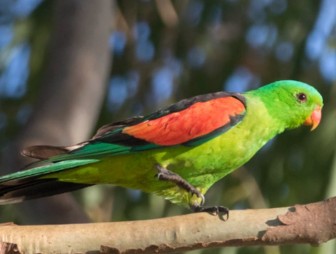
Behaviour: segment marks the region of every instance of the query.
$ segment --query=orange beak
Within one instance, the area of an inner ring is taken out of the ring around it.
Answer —
[[[310,116],[305,120],[304,125],[311,126],[311,131],[312,131],[317,128],[321,120],[322,114],[321,109],[323,109],[319,106],[317,106]]]

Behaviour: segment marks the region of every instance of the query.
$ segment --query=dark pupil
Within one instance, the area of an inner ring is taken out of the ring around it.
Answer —
[[[297,96],[298,100],[302,102],[306,101],[306,95],[304,93],[301,93],[297,94]]]

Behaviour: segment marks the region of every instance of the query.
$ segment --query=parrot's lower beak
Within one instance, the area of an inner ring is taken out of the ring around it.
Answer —
[[[321,120],[322,115],[321,108],[320,106],[317,106],[310,116],[305,120],[304,125],[311,126],[311,131],[315,129],[316,129],[319,124]]]

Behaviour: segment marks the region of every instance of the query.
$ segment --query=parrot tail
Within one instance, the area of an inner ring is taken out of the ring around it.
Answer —
[[[84,160],[71,160],[54,163],[20,171],[0,177],[0,205],[2,205],[21,202],[25,200],[39,198],[54,195],[76,190],[90,186],[90,184],[86,184],[66,182],[59,181],[57,177],[47,176],[52,174],[54,175],[62,171],[89,164],[96,162],[98,160],[89,159]]]
[[[66,192],[72,191],[90,186],[89,184],[81,184],[62,182],[56,180],[58,179],[37,179],[23,182],[18,182],[14,180],[3,183],[0,184],[0,205],[4,205],[9,204],[21,202],[26,200],[44,197],[59,194]]]

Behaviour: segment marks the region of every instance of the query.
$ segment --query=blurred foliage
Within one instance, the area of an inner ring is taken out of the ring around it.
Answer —
[[[321,200],[328,195],[336,195],[331,190],[336,183],[333,162],[335,145],[336,51],[336,5],[328,0],[319,1],[257,0],[178,0],[138,0],[118,0],[115,5],[114,16],[116,24],[110,39],[113,60],[106,100],[97,126],[134,115],[147,113],[186,97],[220,90],[245,91],[279,79],[296,79],[312,84],[323,94],[325,101],[324,118],[319,128],[311,134],[304,128],[288,132],[274,139],[245,166],[216,184],[207,194],[209,204],[224,204],[233,209],[285,206]],[[45,62],[48,57],[47,50],[51,35],[53,1],[16,0],[0,3],[0,136],[1,148],[5,147],[16,135],[31,113],[31,107],[38,92]],[[181,208],[170,204],[159,197],[116,187],[91,187],[76,194],[94,221],[144,219],[175,215],[187,212]],[[279,247],[258,247],[230,248],[191,252],[200,253],[318,253],[321,249],[303,245]],[[11,208],[4,208],[1,212],[6,215]],[[7,219],[15,220],[12,213]]]

